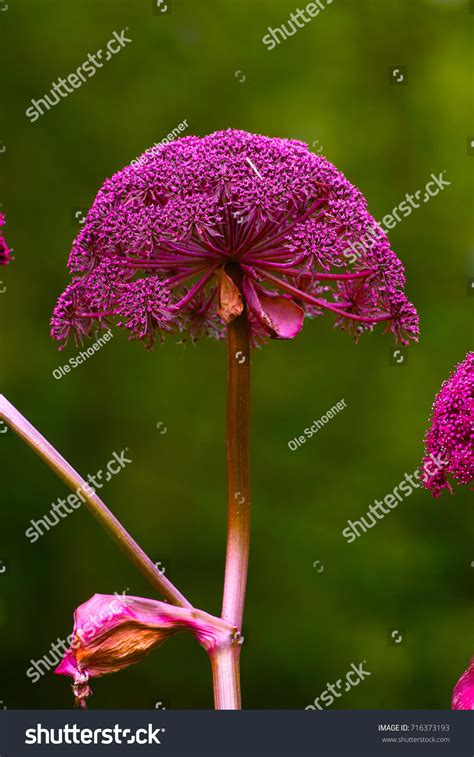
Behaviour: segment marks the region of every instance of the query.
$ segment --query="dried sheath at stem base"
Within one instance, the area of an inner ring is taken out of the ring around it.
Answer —
[[[75,611],[72,645],[55,671],[56,674],[73,676],[74,682],[73,687],[77,706],[84,706],[85,700],[90,694],[89,679],[118,671],[138,662],[153,649],[161,644],[171,635],[181,630],[191,631],[208,654],[212,655],[218,647],[232,644],[235,638],[236,628],[215,617],[196,609],[181,608],[147,598],[96,594]]]

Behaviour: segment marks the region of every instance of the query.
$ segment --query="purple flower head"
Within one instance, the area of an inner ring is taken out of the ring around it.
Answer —
[[[226,335],[225,325],[245,311],[254,344],[270,338],[293,338],[301,329],[305,317],[333,313],[336,326],[351,331],[356,338],[382,321],[402,343],[418,337],[418,316],[402,291],[405,283],[403,266],[392,251],[386,236],[370,215],[363,195],[327,160],[310,152],[305,144],[294,140],[263,137],[231,129],[202,137],[187,137],[153,148],[105,182],[96,197],[72,249],[68,265],[75,279],[58,301],[52,320],[52,337],[65,342],[71,332],[79,342],[95,328],[109,328],[113,320],[150,347],[157,333],[174,330],[188,333],[193,340],[205,334],[219,338]]]
[[[455,368],[449,379],[444,382],[434,402],[430,428],[425,437],[425,445],[426,455],[423,462],[422,482],[436,498],[446,488],[453,492],[448,475],[462,485],[470,485],[474,479],[474,352],[470,352],[462,363]],[[430,458],[443,461],[433,473],[429,462]]]
[[[469,668],[465,671],[455,686],[452,697],[452,709],[459,710],[474,710],[474,656],[471,660]]]
[[[11,258],[11,253],[10,249],[6,243],[3,234],[1,227],[5,224],[5,216],[0,213],[0,265],[6,265],[10,262]]]

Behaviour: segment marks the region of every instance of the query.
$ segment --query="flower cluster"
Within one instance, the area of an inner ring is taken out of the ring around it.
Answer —
[[[369,214],[364,196],[330,163],[299,141],[259,136],[231,129],[202,137],[186,137],[152,148],[103,184],[72,247],[69,264],[74,279],[59,299],[52,318],[52,336],[66,343],[71,332],[78,341],[98,328],[110,328],[111,319],[149,346],[167,330],[186,332],[193,340],[203,335],[224,337],[226,324],[245,311],[254,345],[268,338],[292,338],[301,330],[304,318],[333,313],[336,326],[350,331],[356,338],[382,321],[402,343],[418,337],[418,316],[403,292],[405,281],[403,266],[391,249],[386,235]],[[370,246],[364,246],[354,263],[352,247],[376,227],[379,233]]]
[[[11,258],[11,252],[6,242],[5,241],[1,227],[3,227],[5,223],[5,216],[0,213],[0,265],[6,265],[10,262]]]
[[[474,481],[474,352],[470,352],[462,363],[455,368],[449,379],[444,382],[434,402],[430,428],[425,437],[426,462],[433,454],[445,461],[444,465],[432,475],[423,474],[422,481],[436,498],[444,488],[452,489],[448,475],[462,485],[468,485]]]

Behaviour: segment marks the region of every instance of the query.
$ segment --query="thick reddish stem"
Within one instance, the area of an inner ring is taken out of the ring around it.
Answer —
[[[250,349],[247,317],[245,312],[228,325],[228,389],[227,434],[228,502],[228,519],[227,546],[222,618],[241,631],[247,580],[250,534],[250,453],[249,449],[250,415]],[[214,683],[215,709],[241,709],[239,661],[240,657],[240,643],[235,640],[229,644],[216,650],[211,657]]]
[[[214,692],[214,701],[216,710],[234,710],[241,709],[240,668],[240,647],[236,647],[235,644],[227,644],[218,648],[210,654],[213,678]]]
[[[250,453],[249,449],[250,417],[250,351],[247,316],[245,312],[228,325],[228,388],[227,433],[228,501],[228,529],[226,570],[222,614],[223,618],[240,629],[242,624],[248,564],[250,525]]]

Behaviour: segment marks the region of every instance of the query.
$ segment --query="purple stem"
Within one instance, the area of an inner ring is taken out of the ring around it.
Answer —
[[[215,265],[197,282],[193,286],[187,294],[177,303],[176,302],[175,308],[179,308],[188,303],[195,295],[207,282],[212,276],[215,272],[219,266]]]
[[[313,297],[290,284],[279,279],[271,274],[267,273],[264,276],[282,289],[294,295],[298,298],[309,303],[328,310],[348,319],[364,323],[376,323],[391,320],[392,316],[388,314],[381,316],[359,316],[342,310],[337,307],[337,303],[332,304],[320,299]]]
[[[297,276],[305,273],[305,271],[292,268],[293,263],[280,263],[268,262],[260,263],[256,260],[247,259],[245,262],[264,272],[268,269],[279,271],[280,269],[286,276]],[[311,273],[313,280],[319,280],[323,281],[328,280],[340,281],[355,280],[364,278],[373,273],[373,269],[366,269],[366,270],[350,273]]]

